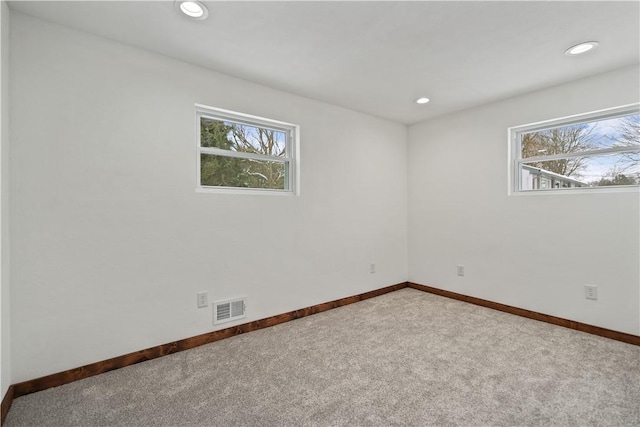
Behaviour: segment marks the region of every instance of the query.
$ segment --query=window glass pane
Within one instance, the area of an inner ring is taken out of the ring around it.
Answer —
[[[231,157],[207,154],[200,154],[201,166],[200,173],[201,185],[206,186],[216,186],[283,190],[287,190],[287,176],[289,163],[263,160],[257,160]]]
[[[581,179],[587,182],[592,186],[631,185],[640,184],[640,152],[623,152],[614,154],[586,157],[584,163],[584,168],[579,172]]]
[[[200,123],[201,137],[200,143],[202,147],[213,147],[233,151],[260,154],[277,157],[285,157],[286,153],[286,132],[266,128],[201,117]]]
[[[597,187],[617,185],[635,185],[640,184],[640,152],[636,151],[586,156],[569,159],[524,163],[521,168],[521,190],[534,190],[560,188],[591,187]]]
[[[563,154],[570,154],[582,152],[623,146],[640,147],[640,114],[631,114],[625,116],[571,125],[541,131],[522,133],[521,157],[525,158]]]

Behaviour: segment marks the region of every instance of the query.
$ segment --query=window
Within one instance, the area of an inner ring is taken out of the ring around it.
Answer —
[[[227,191],[231,190],[291,194],[297,194],[298,168],[297,156],[299,127],[291,124],[200,105],[196,105],[197,129],[197,154],[198,188],[204,190]]]
[[[634,104],[585,114],[510,128],[509,132],[511,159],[511,189],[515,192],[528,192],[549,191],[639,186],[640,182],[640,109],[638,104]]]

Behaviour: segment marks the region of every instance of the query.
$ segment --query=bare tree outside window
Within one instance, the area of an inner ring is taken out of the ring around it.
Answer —
[[[297,150],[299,127],[292,124],[211,107],[196,105],[196,114],[198,126],[198,187],[203,190],[222,191],[226,189],[241,189],[271,190],[283,193],[297,194]]]
[[[286,165],[282,163],[259,159],[247,159],[208,154],[201,154],[201,184],[209,186],[219,186],[272,189],[285,189]],[[285,136],[284,132],[272,130],[241,124],[201,118],[201,147],[213,147],[243,153],[249,153],[275,157],[283,157],[286,151]]]
[[[550,127],[542,128],[538,125],[524,126],[512,129],[519,143],[518,176],[520,190],[543,190],[563,188],[640,185],[640,115],[635,108],[626,107],[627,111],[635,109],[635,112],[614,114],[609,111],[600,118],[593,114],[589,115],[590,119],[577,123],[575,118],[568,124],[562,126],[562,119],[550,121]],[[625,106],[618,109],[624,111]]]
[[[594,127],[586,124],[580,124],[571,126],[529,133],[523,135],[522,142],[522,157],[527,158],[543,156],[548,156],[560,154],[570,154],[593,150],[598,147],[597,146],[593,132]],[[574,157],[554,160],[534,162],[529,164],[555,173],[569,177],[580,177],[580,172],[585,166],[585,157]]]

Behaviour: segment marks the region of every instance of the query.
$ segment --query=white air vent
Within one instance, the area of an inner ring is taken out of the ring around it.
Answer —
[[[213,302],[213,323],[217,324],[231,321],[244,318],[246,317],[246,298],[238,298]]]

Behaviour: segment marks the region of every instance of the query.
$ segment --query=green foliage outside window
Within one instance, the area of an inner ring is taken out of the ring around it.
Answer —
[[[217,186],[264,189],[274,189],[287,190],[287,183],[288,163],[263,159],[235,157],[218,154],[200,153],[200,178],[202,186]],[[241,153],[248,153],[273,157],[284,157],[286,149],[285,132],[237,123],[227,122],[202,117],[200,121],[201,147],[209,147]]]

